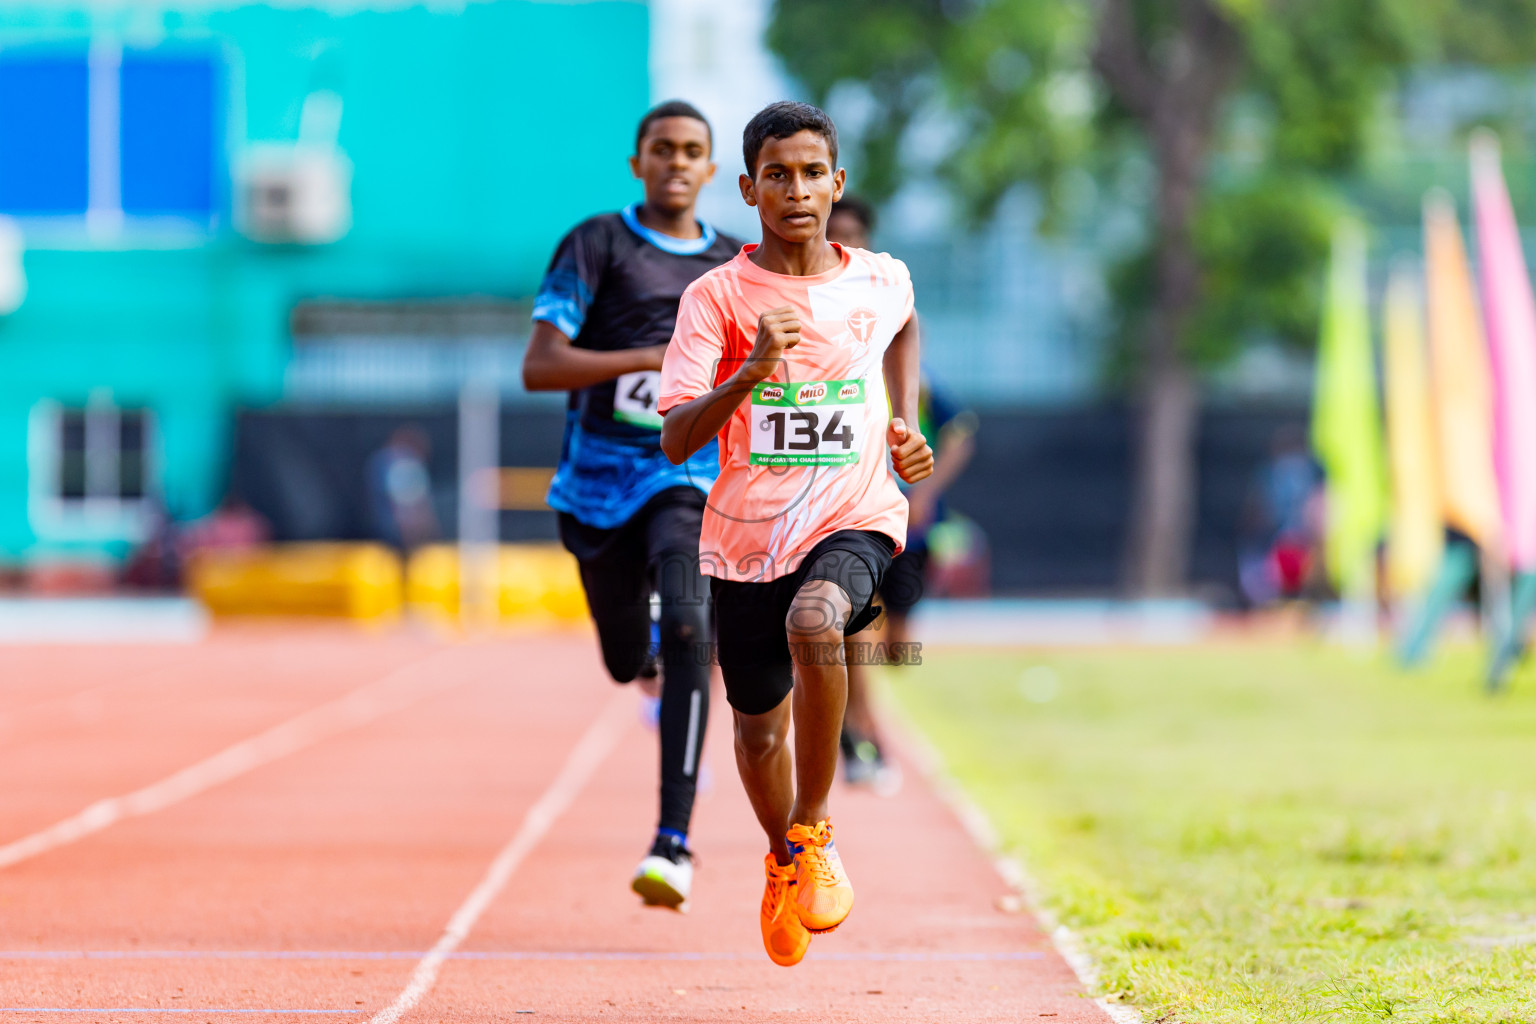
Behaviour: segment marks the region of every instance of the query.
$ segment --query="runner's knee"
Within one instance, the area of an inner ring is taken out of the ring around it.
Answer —
[[[787,715],[779,715],[771,712],[767,715],[735,715],[735,745],[739,755],[750,761],[762,761],[770,759],[779,753],[786,743],[789,719]]]
[[[841,587],[828,580],[812,580],[802,587],[793,600],[785,620],[786,632],[792,647],[797,643],[841,644],[851,611],[851,601]]]
[[[707,641],[709,633],[708,613],[706,604],[689,600],[670,600],[663,598],[659,626],[662,647],[673,645],[691,645]]]
[[[649,641],[641,643],[632,642],[616,643],[602,643],[601,648],[605,667],[612,678],[618,683],[627,683],[635,679],[651,656]]]

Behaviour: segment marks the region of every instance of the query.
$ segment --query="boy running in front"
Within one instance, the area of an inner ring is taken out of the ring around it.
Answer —
[[[656,676],[651,607],[654,593],[659,607],[658,649],[663,676],[658,725],[661,758],[660,815],[655,839],[630,884],[647,904],[681,909],[690,896],[693,867],[687,839],[708,712],[710,665],[708,598],[697,567],[701,517],[717,461],[710,449],[678,469],[663,456],[659,442],[661,420],[656,408],[661,363],[684,288],[735,253],[741,244],[696,219],[696,196],[714,174],[710,126],[696,108],[676,100],[651,109],[641,120],[630,170],[644,184],[644,202],[582,222],[561,241],[534,303],[534,327],[522,370],[528,390],[569,390],[566,436],[547,502],[558,511],[561,542],[576,557],[606,667],[618,683]]]
[[[719,475],[711,490],[700,537],[701,571],[710,576],[715,605],[718,657],[735,720],[735,750],[740,775],[769,844],[760,926],[769,958],[786,967],[802,960],[813,934],[834,930],[851,911],[854,893],[834,844],[827,801],[836,770],[847,690],[842,641],[879,615],[871,600],[906,534],[907,506],[886,461],[910,484],[932,472],[932,452],[916,429],[919,354],[912,287],[905,265],[889,256],[828,244],[825,232],[831,209],[844,187],[835,127],[824,111],[789,101],[766,107],[744,129],[743,199],[759,210],[763,239],[686,289],[661,377],[662,449],[677,464],[720,436]],[[796,732],[793,755],[786,744],[791,718]]]

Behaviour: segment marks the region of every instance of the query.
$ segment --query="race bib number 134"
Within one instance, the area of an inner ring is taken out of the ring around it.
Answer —
[[[750,464],[774,466],[843,465],[857,463],[864,443],[866,386],[861,380],[790,383],[760,382],[752,388],[750,411],[751,437]]]

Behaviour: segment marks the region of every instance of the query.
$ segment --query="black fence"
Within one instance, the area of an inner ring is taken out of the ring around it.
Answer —
[[[1079,410],[982,412],[974,462],[951,492],[948,504],[980,525],[991,545],[993,591],[1006,594],[1111,594],[1122,579],[1131,489],[1133,418],[1125,408],[1103,407]],[[426,441],[434,509],[447,537],[453,536],[457,500],[457,419],[453,408],[385,412],[251,411],[239,415],[231,486],[270,522],[277,539],[368,539],[380,536],[370,497],[368,462],[401,426],[414,426]],[[1207,410],[1199,444],[1199,491],[1191,570],[1192,584],[1216,602],[1236,601],[1237,546],[1243,506],[1259,468],[1266,462],[1276,435],[1305,423],[1305,409]],[[503,466],[551,466],[556,461],[563,429],[562,413],[507,411],[501,420],[501,458]],[[554,539],[554,514],[548,511],[503,511],[501,536],[508,540]]]

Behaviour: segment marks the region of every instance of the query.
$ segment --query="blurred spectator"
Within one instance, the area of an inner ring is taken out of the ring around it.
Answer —
[[[1239,532],[1239,581],[1245,601],[1256,607],[1303,596],[1316,569],[1321,535],[1320,512],[1323,500],[1323,478],[1299,428],[1286,427],[1276,433],[1269,461],[1258,471],[1249,488]]]
[[[929,596],[948,598],[985,598],[991,594],[991,551],[986,535],[976,522],[960,513],[950,511],[928,531],[926,540],[930,555],[924,592]]]
[[[430,440],[419,426],[408,425],[396,429],[386,444],[370,458],[367,469],[370,504],[376,536],[399,549],[408,550],[437,539],[439,535],[438,521],[432,505],[432,490],[429,470]]]
[[[121,583],[128,588],[159,591],[179,590],[182,583],[184,550],[182,532],[171,516],[158,503],[151,512],[152,524],[144,541],[132,551],[121,572]]]
[[[134,551],[123,571],[122,581],[125,586],[150,590],[180,590],[185,586],[187,565],[201,552],[234,552],[250,550],[266,543],[270,538],[271,531],[268,522],[237,495],[231,493],[226,495],[217,508],[206,516],[188,524],[178,524],[168,515],[160,512],[147,540]]]
[[[204,550],[232,551],[245,550],[265,544],[270,538],[271,531],[267,521],[237,495],[229,494],[213,512],[185,528],[180,548],[183,554],[189,556],[195,551]]]

